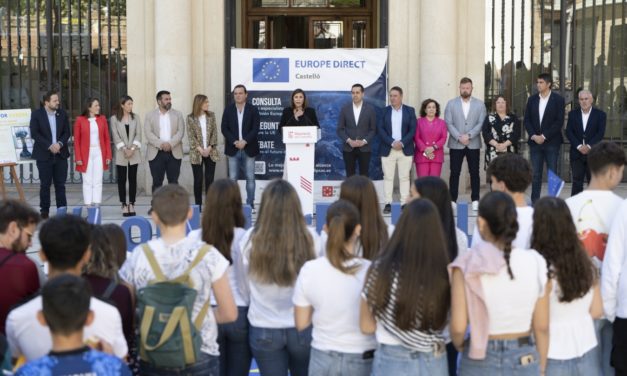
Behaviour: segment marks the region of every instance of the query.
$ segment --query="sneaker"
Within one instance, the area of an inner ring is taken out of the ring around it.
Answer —
[[[478,211],[479,205],[479,201],[472,201],[472,210],[474,211]]]
[[[390,214],[391,212],[391,204],[386,204],[383,210],[383,214]]]

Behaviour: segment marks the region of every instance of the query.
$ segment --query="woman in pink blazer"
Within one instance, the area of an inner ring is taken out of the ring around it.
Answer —
[[[442,165],[444,161],[444,153],[443,148],[447,138],[447,127],[445,121],[439,117],[440,113],[440,106],[438,102],[432,99],[427,99],[421,103],[420,117],[417,121],[417,125],[416,132],[414,137],[416,148],[414,159],[418,177],[429,176],[434,176],[439,177],[441,173]]]

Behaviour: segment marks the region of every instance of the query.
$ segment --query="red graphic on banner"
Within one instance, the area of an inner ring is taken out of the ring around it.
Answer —
[[[312,193],[313,187],[312,183],[302,176],[300,178],[300,184],[301,188],[308,192],[308,193]]]
[[[322,189],[322,197],[333,197],[334,191],[333,186],[323,186]]]

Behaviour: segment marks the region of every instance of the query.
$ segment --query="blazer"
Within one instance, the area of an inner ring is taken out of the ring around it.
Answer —
[[[144,130],[147,142],[147,159],[150,161],[154,159],[161,148],[162,141],[160,138],[160,111],[158,108],[147,113],[145,117]],[[172,155],[177,159],[182,159],[183,155],[182,141],[184,134],[185,124],[181,112],[173,109],[169,109],[168,113],[170,117],[171,133],[170,145],[172,146]]]
[[[448,135],[446,122],[439,117],[435,117],[431,125],[426,117],[420,117],[417,122],[417,127],[414,139],[416,144],[416,152],[414,158],[415,163],[444,163],[444,145]],[[433,147],[434,144],[438,147],[434,152],[434,159],[430,160],[423,155],[424,152],[427,147]]]
[[[470,109],[467,118],[464,115],[461,97],[457,97],[448,101],[445,108],[444,119],[447,125],[447,128],[450,134],[448,145],[449,149],[463,149],[467,147],[470,149],[481,149],[481,138],[480,136],[484,120],[487,112],[485,107],[484,102],[474,97],[470,98]],[[462,144],[458,139],[465,134],[470,134],[470,142],[467,146]]]
[[[120,166],[135,165],[141,162],[141,154],[140,150],[142,145],[142,135],[140,117],[136,114],[129,122],[129,132],[128,137],[126,131],[125,124],[117,119],[115,115],[110,118],[111,133],[116,150],[115,160],[115,164]],[[135,151],[133,155],[130,159],[126,159],[123,149],[125,147],[130,148],[135,146]]]
[[[189,114],[186,119],[187,127],[187,132],[190,148],[190,161],[192,165],[198,165],[202,164],[202,156],[197,149],[198,146],[203,146],[203,141],[201,125],[199,119],[192,114]],[[207,145],[213,147],[209,155],[209,156],[214,163],[220,160],[219,153],[217,147],[218,142],[217,135],[217,126],[214,112],[208,111],[206,115],[207,139]]]
[[[363,101],[359,119],[355,119],[352,100],[348,105],[344,106],[341,110],[338,122],[337,133],[342,142],[344,152],[349,152],[354,149],[346,142],[348,138],[355,140],[366,140],[367,142],[364,146],[360,147],[360,151],[366,152],[370,152],[372,142],[376,133],[376,113],[373,106]]]
[[[524,126],[528,134],[528,145],[535,145],[535,142],[531,140],[531,135],[543,135],[546,139],[542,145],[560,145],[563,143],[562,130],[564,123],[564,109],[565,105],[564,98],[552,90],[547,104],[542,121],[540,124],[539,107],[539,103],[540,99],[539,92],[529,97],[524,115]]]
[[[401,141],[403,145],[402,151],[405,156],[413,156],[415,148],[414,145],[414,137],[416,130],[416,114],[414,108],[403,104],[402,106]],[[394,140],[392,136],[392,106],[388,106],[384,109],[384,113],[382,118],[379,122],[377,129],[378,134],[381,140],[380,153],[382,157],[386,157],[390,154]]]
[[[281,118],[279,124],[279,134],[282,126],[316,126],[319,128],[321,127],[317,118],[316,112],[312,107],[307,107],[304,109],[304,113],[297,121],[294,116],[292,107],[287,107],[283,109]]]
[[[606,113],[592,106],[585,131],[583,129],[582,113],[581,109],[576,109],[569,112],[566,130],[566,135],[570,143],[570,160],[583,159],[587,156],[582,154],[577,149],[578,145],[586,144],[592,146],[603,140],[606,126]]]
[[[84,116],[79,116],[76,120],[74,126],[74,138],[75,160],[76,162],[83,161],[82,165],[76,165],[76,170],[82,173],[86,173],[89,160],[90,138],[90,124],[88,118]],[[112,156],[110,144],[110,138],[107,121],[104,115],[95,116],[98,129],[99,143],[102,156],[103,170],[108,170],[107,160],[112,160]]]
[[[54,157],[49,149],[52,144],[52,136],[51,129],[46,110],[43,107],[32,112],[29,126],[31,137],[34,141],[32,156],[36,161],[45,161]],[[69,139],[71,134],[68,116],[64,110],[59,109],[55,112],[56,120],[56,140],[62,145],[58,155],[62,158],[67,159],[70,155],[68,145]]]
[[[247,102],[244,107],[244,111],[242,125],[242,137],[247,143],[243,150],[248,157],[256,157],[259,153],[258,135],[260,124],[260,116],[257,107]],[[223,114],[221,124],[221,131],[225,140],[225,155],[234,157],[238,150],[233,143],[239,140],[239,129],[236,104],[232,103],[225,108]]]

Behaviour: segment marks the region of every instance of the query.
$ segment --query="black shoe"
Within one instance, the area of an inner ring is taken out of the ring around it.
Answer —
[[[391,212],[391,204],[386,204],[383,210],[383,214],[390,214]]]
[[[406,205],[407,204],[403,204],[401,207],[401,210],[404,210]]]
[[[40,215],[41,219],[48,219],[49,217],[49,213],[47,212],[41,212]]]

